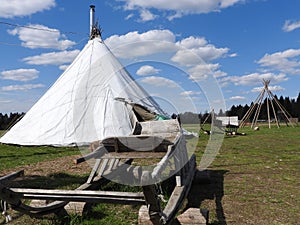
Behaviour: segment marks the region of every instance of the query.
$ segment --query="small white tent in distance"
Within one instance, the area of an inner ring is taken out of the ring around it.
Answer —
[[[5,135],[0,138],[1,143],[24,145],[53,145],[58,146],[81,145],[85,144],[111,136],[116,136],[129,135],[134,127],[134,123],[132,118],[136,116],[133,109],[133,104],[128,104],[128,102],[135,103],[152,111],[158,114],[164,114],[159,106],[142,87],[137,84],[126,70],[115,57],[102,40],[100,31],[94,24],[94,7],[91,7],[91,34],[90,39],[77,57],[53,85],[25,115],[22,119],[11,128]]]

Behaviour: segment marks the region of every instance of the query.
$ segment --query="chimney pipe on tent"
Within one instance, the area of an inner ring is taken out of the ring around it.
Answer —
[[[94,5],[90,5],[90,35],[92,35],[92,30],[95,24],[95,20],[94,16],[95,10],[95,6]]]
[[[98,25],[98,22],[95,23],[95,15],[94,17],[95,11],[95,7],[94,5],[90,5],[90,40],[94,39],[96,37],[100,38],[102,41],[101,32],[101,31]]]

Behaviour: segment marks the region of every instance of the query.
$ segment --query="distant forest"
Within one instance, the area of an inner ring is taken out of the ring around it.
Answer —
[[[300,94],[299,92],[297,99],[290,99],[289,97],[285,97],[285,98],[282,96],[278,98],[275,94],[275,97],[291,116],[291,117],[300,119]],[[189,112],[185,112],[185,113],[179,115],[182,123],[189,124],[202,123],[206,120],[207,124],[211,122],[210,118],[208,115],[212,112],[207,112],[203,114],[202,113],[198,114]],[[233,105],[228,111],[224,112],[221,109],[219,112],[215,112],[216,115],[221,116],[238,116],[238,119],[241,120],[245,114],[249,109],[253,102],[249,105]],[[265,99],[261,107],[259,118],[261,120],[266,120],[268,119],[267,110],[267,100]],[[282,114],[280,109],[278,108],[276,104],[274,104],[276,115],[279,120],[284,120],[284,118]],[[274,110],[270,109],[270,116],[273,120],[274,118],[273,111]],[[250,116],[250,118],[251,122],[254,116],[254,112],[251,118]]]
[[[282,96],[278,98],[275,94],[275,96],[283,107],[284,107],[291,116],[300,119],[300,94],[299,92],[297,99],[291,99],[288,97],[284,97]],[[205,122],[210,123],[211,121],[208,115],[212,112],[198,113],[200,114],[190,112],[187,112],[179,114],[181,122],[187,124],[197,124]],[[25,115],[25,113],[16,113],[4,114],[0,113],[0,130],[5,130],[9,128],[17,122],[21,117]],[[218,112],[214,112],[219,116],[238,116],[239,120],[243,117],[250,107],[253,102],[249,105],[236,105],[238,106],[233,105],[228,111],[224,112],[221,110]],[[266,98],[262,105],[260,113],[259,119],[263,120],[267,120],[267,105]],[[279,119],[281,119],[281,115],[280,110],[275,103],[275,110]],[[275,118],[274,117],[272,110],[270,110],[271,114],[271,118]],[[250,117],[250,121],[252,119],[254,115]]]
[[[25,113],[16,113],[4,114],[0,113],[0,130],[5,130],[9,128],[17,122],[21,117],[25,115]]]

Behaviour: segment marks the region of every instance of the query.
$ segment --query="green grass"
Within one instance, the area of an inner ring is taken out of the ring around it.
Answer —
[[[300,127],[283,127],[279,129],[275,128],[260,127],[260,131],[254,131],[247,127],[239,130],[239,132],[245,132],[247,136],[225,136],[222,146],[217,156],[208,169],[211,179],[209,183],[194,184],[186,204],[191,206],[203,208],[207,208],[210,212],[209,225],[239,224],[272,225],[290,225],[299,224],[300,208]],[[21,165],[32,164],[40,161],[79,153],[68,148],[57,148],[43,147],[35,148],[0,145],[0,171]],[[72,215],[68,224],[88,224],[137,224],[138,207],[117,205],[98,204],[92,208],[91,213],[88,217],[81,217],[77,215]],[[24,216],[17,220],[12,224],[42,224],[47,225],[60,223],[60,221],[52,220],[34,220]],[[209,137],[210,136],[201,133],[195,154],[199,163]],[[68,182],[56,185],[64,186],[68,183],[80,183],[85,177],[77,177],[70,174],[54,174],[52,179],[63,178]],[[192,125],[188,125],[186,129],[194,131],[199,129]],[[116,188],[115,184],[107,188]]]
[[[247,136],[226,136],[219,153],[209,169],[213,171],[213,174],[221,174],[214,181],[217,187],[214,194],[222,197],[222,207],[218,206],[215,201],[209,200],[202,201],[202,207],[210,208],[211,224],[297,224],[300,213],[300,181],[300,128],[285,127],[268,129],[267,127],[261,127],[260,131],[254,131],[248,128],[239,129],[239,132],[246,132]],[[206,141],[200,141],[200,145]],[[197,157],[201,157],[200,151]],[[204,140],[208,137],[203,136]]]
[[[36,147],[27,147],[10,145],[0,144],[0,171],[7,169],[12,168],[19,166],[33,164],[41,161],[45,161],[66,156],[79,154],[79,149],[70,147],[68,148],[59,148],[46,146]]]

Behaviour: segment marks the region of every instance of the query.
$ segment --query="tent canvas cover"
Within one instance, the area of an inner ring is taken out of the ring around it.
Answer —
[[[22,145],[53,145],[58,146],[81,145],[112,136],[118,136],[129,135],[132,131],[134,125],[131,119],[133,115],[132,105],[125,102],[127,101],[139,104],[158,114],[164,114],[158,105],[141,86],[137,84],[104,43],[99,35],[89,41],[72,63],[51,87],[25,115],[22,119],[11,128],[5,135],[0,138],[0,142],[4,143]],[[119,101],[120,97],[126,101]]]

